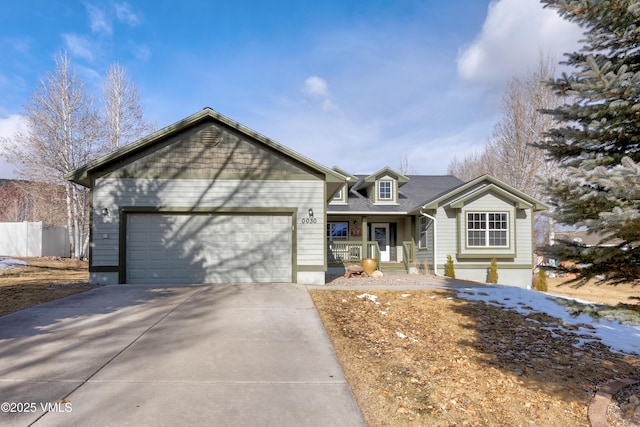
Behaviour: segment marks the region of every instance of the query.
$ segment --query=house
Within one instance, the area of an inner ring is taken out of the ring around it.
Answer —
[[[529,289],[534,265],[533,212],[546,209],[544,204],[488,175],[482,176],[465,183],[452,176],[403,175],[389,168],[385,168],[371,175],[350,175],[337,168],[333,169],[347,176],[347,183],[329,204],[327,212],[327,230],[329,253],[329,271],[337,272],[350,262],[357,260],[362,255],[379,259],[382,270],[422,271],[443,276],[447,255],[452,257],[457,278],[485,282],[492,257],[497,259],[500,282]]]
[[[557,231],[553,233],[550,240],[550,244],[553,245],[557,242],[568,242],[589,248],[598,247],[616,247],[624,244],[624,240],[614,237],[611,233],[601,232],[590,232],[585,229],[575,229],[571,230]],[[551,258],[546,258],[542,255],[540,264],[556,267],[560,266],[565,267],[572,267],[577,265],[572,261],[561,261]],[[570,279],[576,278],[576,274],[572,273],[558,272],[550,269],[548,277],[556,277],[559,273],[559,277]]]
[[[324,285],[326,272],[343,271],[345,265],[372,256],[379,259],[381,268],[401,266],[406,272],[422,268],[442,275],[445,256],[453,255],[459,278],[484,281],[490,258],[497,257],[501,282],[529,287],[533,263],[532,212],[546,208],[543,204],[487,175],[464,184],[452,176],[405,176],[387,167],[369,176],[355,176],[337,168],[327,168],[212,110],[207,108],[68,174],[67,179],[92,189],[92,213],[90,255],[90,281],[98,283],[167,283],[280,282]]]

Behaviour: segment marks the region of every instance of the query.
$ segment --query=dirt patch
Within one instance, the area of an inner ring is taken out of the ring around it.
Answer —
[[[575,348],[578,337],[559,328],[559,320],[539,313],[526,316],[484,304],[456,298],[454,292],[434,290],[405,291],[385,290],[369,291],[376,298],[363,296],[364,291],[312,290],[311,294],[368,425],[373,426],[402,425],[507,425],[588,426],[587,406],[599,386],[612,378],[636,375],[640,366],[640,358],[611,353],[606,346],[597,343]]]
[[[84,261],[61,258],[18,258],[27,262],[28,266],[13,266],[0,271],[0,316],[11,313],[38,304],[88,290],[97,287],[89,285],[88,263]]]

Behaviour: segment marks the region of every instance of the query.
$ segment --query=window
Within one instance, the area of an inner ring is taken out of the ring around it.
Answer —
[[[419,219],[419,234],[418,247],[421,248],[427,248],[427,234],[428,222],[428,218],[421,216]]]
[[[379,184],[378,191],[378,198],[381,200],[391,200],[392,198],[392,182],[390,181],[379,181],[378,186]]]
[[[327,223],[327,236],[329,240],[347,240],[348,236],[348,222],[337,222],[335,223]]]
[[[471,247],[504,247],[508,246],[508,213],[467,213],[467,244]]]
[[[336,200],[341,200],[342,198],[342,189],[335,194],[333,199]]]

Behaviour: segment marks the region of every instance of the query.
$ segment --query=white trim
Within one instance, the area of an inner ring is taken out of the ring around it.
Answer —
[[[470,250],[490,248],[503,249],[510,247],[510,233],[511,229],[510,216],[508,211],[473,211],[464,211],[465,215],[464,222],[465,220],[465,238],[466,248]],[[506,215],[506,229],[493,229],[489,228],[489,215],[492,214]],[[474,215],[477,214],[484,215],[485,217],[484,221],[485,225],[485,229],[469,229],[469,215]],[[489,245],[490,240],[489,235],[491,230],[496,231],[504,231],[506,244],[504,245]],[[485,245],[471,245],[469,242],[469,231],[484,231]]]
[[[385,230],[385,234],[386,250],[380,249],[380,262],[386,262],[390,261],[391,254],[390,223],[386,222],[384,223],[371,223],[371,239],[375,241],[375,229],[377,228]]]

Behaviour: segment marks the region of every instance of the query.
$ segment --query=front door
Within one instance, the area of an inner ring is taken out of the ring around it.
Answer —
[[[389,223],[373,223],[371,226],[373,238],[378,244],[380,251],[380,262],[390,261],[389,231]]]

